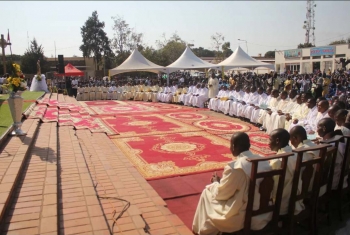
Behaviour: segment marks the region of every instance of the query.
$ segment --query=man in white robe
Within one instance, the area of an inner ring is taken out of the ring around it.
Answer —
[[[196,102],[193,100],[197,99],[195,98],[198,97],[201,91],[201,85],[199,82],[196,86],[196,88],[192,93],[190,96],[188,102],[187,100],[187,105],[189,106],[193,106],[193,102],[194,103]]]
[[[251,89],[248,85],[245,89],[245,93],[242,99],[238,102],[236,107],[237,111],[237,117],[243,117],[244,113],[245,105],[246,107],[246,101],[247,103],[250,99],[252,92],[251,94]]]
[[[225,101],[224,101],[220,111],[224,113],[226,115],[228,115],[230,107],[231,102],[233,102],[233,98],[234,99],[236,95],[235,86],[233,85],[231,85],[229,90],[228,99]]]
[[[233,100],[230,101],[228,113],[231,116],[237,117],[237,106],[239,102],[238,101],[242,100],[244,96],[245,92],[237,85],[236,84],[235,91],[235,97],[234,95]]]
[[[264,109],[262,108],[259,115],[258,122],[258,123],[262,125],[260,128],[260,130],[266,130],[266,116],[270,115],[271,112],[272,114],[272,110],[275,110],[281,100],[279,96],[279,91],[277,90],[273,90],[271,94],[271,97],[267,106],[268,107]]]
[[[208,85],[209,89],[208,96],[210,98],[215,98],[217,95],[219,91],[219,82],[217,78],[212,74],[208,81]]]
[[[214,98],[210,98],[208,106],[209,109],[213,111],[217,111],[219,102],[225,90],[224,89],[225,86],[221,86],[221,88],[218,94]]]
[[[230,89],[229,91],[225,85],[224,87],[224,91],[221,98],[220,98],[217,110],[218,112],[222,112],[223,114],[224,110],[225,103],[230,97]],[[233,88],[235,87],[231,86],[231,90],[233,90]]]
[[[293,182],[293,178],[296,164],[297,157],[296,153],[288,158],[286,175],[285,176],[285,180],[283,189],[281,206],[280,211],[280,215],[285,215],[288,213],[289,201]],[[270,141],[269,145],[271,150],[277,152],[277,154],[287,153],[291,153],[293,149],[289,146],[290,134],[284,129],[280,128],[272,131],[270,137],[269,141]],[[282,161],[281,159],[274,159],[270,161],[270,166],[274,169],[280,169]],[[299,214],[305,207],[302,201],[297,201],[295,207],[294,215]],[[274,187],[274,196],[277,191],[278,182],[275,178]],[[312,158],[308,155],[302,158],[305,160],[308,160]],[[299,184],[299,189],[303,185]],[[297,192],[300,193],[300,191]]]
[[[190,86],[186,95],[185,93],[182,99],[182,101],[184,105],[189,106],[189,104],[190,106],[189,101],[191,97],[195,92],[197,88],[195,84],[195,82],[193,82]]]
[[[291,90],[287,99],[282,98],[277,107],[277,111],[273,112],[271,115],[266,117],[266,129],[267,134],[271,133],[272,130],[279,128],[284,128],[285,126],[286,114],[288,114],[292,113],[295,108],[299,105],[296,101],[296,94],[297,94],[296,90]],[[298,96],[300,100],[299,100],[301,103],[301,98],[302,97]],[[281,96],[281,98],[283,93],[284,95],[284,92],[282,92]]]
[[[200,108],[204,108],[204,103],[208,100],[208,96],[209,90],[206,88],[204,82],[201,86],[201,89],[198,96],[195,97],[192,104],[195,107]]]
[[[266,97],[266,94],[263,93],[263,89],[264,88],[260,87],[257,92],[255,87],[252,87],[251,90],[252,91],[248,101],[246,103],[243,113],[243,117],[248,119],[249,121],[251,117],[251,114],[256,105],[258,105],[259,101],[262,96],[264,96],[263,99]]]
[[[326,118],[323,118],[318,122],[317,129],[318,136],[320,136],[321,140],[330,140],[335,136],[338,134],[334,131],[336,125],[335,121],[328,117],[324,117]],[[333,177],[332,188],[334,190],[338,188],[338,186],[340,178],[341,168],[344,157],[345,151],[345,143],[339,143],[335,165],[334,173]],[[343,187],[344,188],[346,188],[348,184],[347,182],[347,178],[344,178]]]
[[[267,108],[270,100],[272,96],[271,97],[271,93],[272,89],[271,88],[267,88],[266,93],[262,93],[259,98],[258,103],[258,104],[254,106],[254,108],[251,113],[250,120],[252,123],[257,124],[258,124],[258,120],[260,115],[261,112],[262,114],[263,109]]]
[[[182,104],[184,103],[184,99],[187,94],[190,90],[190,88],[186,86],[183,86],[181,93],[180,95],[179,93],[179,103]]]
[[[329,102],[326,100],[321,100],[321,101],[317,103],[317,108],[318,112],[316,118],[308,126],[308,128],[311,130],[307,133],[311,135],[316,134],[317,137],[319,137],[317,130],[317,128],[318,124],[321,119],[329,117],[328,112],[329,106]]]
[[[299,125],[304,127],[304,128],[307,132],[311,131],[311,127],[310,124],[313,123],[317,116],[318,112],[316,104],[316,100],[313,98],[311,98],[307,100],[306,105],[308,108],[308,112],[306,117],[302,119],[295,119],[294,117],[291,123],[289,128],[290,130],[295,126]]]
[[[275,116],[276,115],[278,115],[278,113],[282,112],[282,108],[283,109],[288,105],[290,100],[288,97],[288,92],[284,91],[283,91],[280,96],[280,101],[279,101],[277,106],[276,107],[272,107],[271,110],[268,111],[266,117],[265,115],[265,119],[266,133],[269,134],[276,128],[274,128],[275,122],[274,124]]]
[[[309,95],[308,95],[304,93],[303,92],[297,100],[298,105],[299,104],[288,116],[288,114],[286,115],[285,128],[287,131],[291,130],[291,125],[295,122],[296,124],[298,120],[302,120],[306,118],[310,110],[308,107],[307,102],[308,98],[309,100]],[[300,97],[300,100],[298,100],[299,99]]]
[[[232,155],[237,159],[225,166],[222,179],[215,174],[213,176],[212,183],[206,186],[201,195],[193,221],[192,229],[195,234],[204,235],[215,235],[221,232],[225,232],[229,233],[238,231],[242,229],[244,225],[245,214],[248,198],[248,193],[251,170],[251,164],[245,159],[250,159],[261,158],[261,156],[256,155],[249,151],[250,145],[250,141],[248,135],[242,132],[238,132],[232,135],[230,148]],[[260,230],[271,220],[271,213],[267,213],[261,215],[252,217],[251,226],[252,230]],[[256,187],[253,208],[258,208],[260,203],[260,198],[259,187]],[[259,164],[258,171],[265,171],[271,169],[268,163],[265,161]]]

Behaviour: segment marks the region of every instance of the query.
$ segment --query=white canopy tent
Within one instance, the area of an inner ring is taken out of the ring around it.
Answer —
[[[178,70],[187,69],[204,69],[211,68],[221,70],[221,67],[217,65],[204,61],[195,55],[188,46],[187,46],[185,50],[179,58],[174,62],[166,67],[168,73],[170,73],[174,72]]]
[[[110,70],[110,76],[111,76],[122,73],[137,71],[143,71],[148,72],[157,73],[161,72],[166,73],[166,68],[162,66],[160,66],[148,60],[136,49],[135,49],[129,57],[120,65]]]
[[[234,51],[232,55],[223,61],[218,64],[218,66],[224,66],[226,70],[239,67],[244,68],[248,68],[252,70],[253,70],[258,67],[263,67],[268,68],[272,70],[274,70],[274,65],[272,64],[267,63],[259,61],[251,57],[246,53],[242,50],[240,46],[238,46],[238,48]]]

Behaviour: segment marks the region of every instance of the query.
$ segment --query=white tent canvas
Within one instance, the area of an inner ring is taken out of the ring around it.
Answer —
[[[217,65],[204,61],[195,55],[188,46],[187,46],[185,50],[179,58],[174,62],[166,67],[168,73],[171,73],[178,70],[187,69],[202,69],[207,68],[220,69],[221,71],[221,67]]]
[[[254,69],[258,67],[264,67],[269,68],[273,70],[274,69],[274,65],[259,61],[251,57],[246,53],[242,50],[240,46],[238,46],[238,47],[233,53],[233,54],[223,61],[218,64],[220,66],[224,66],[225,70],[239,67],[246,68]]]
[[[122,73],[128,72],[139,71],[143,71],[157,73],[161,72],[165,73],[166,71],[165,67],[161,66],[158,65],[148,60],[136,49],[135,49],[129,57],[120,65],[110,70],[110,76],[111,76]]]

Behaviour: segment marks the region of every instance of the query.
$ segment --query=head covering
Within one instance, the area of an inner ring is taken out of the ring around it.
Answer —
[[[291,85],[291,80],[286,80],[284,83],[286,88],[288,85]]]

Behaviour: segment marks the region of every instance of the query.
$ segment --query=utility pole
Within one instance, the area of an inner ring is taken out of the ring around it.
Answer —
[[[1,42],[2,54],[2,58],[3,66],[4,74],[6,74],[6,61],[5,52],[5,48],[8,46],[6,45],[11,45],[11,43],[6,42],[4,38],[4,36],[5,35],[1,34]]]

